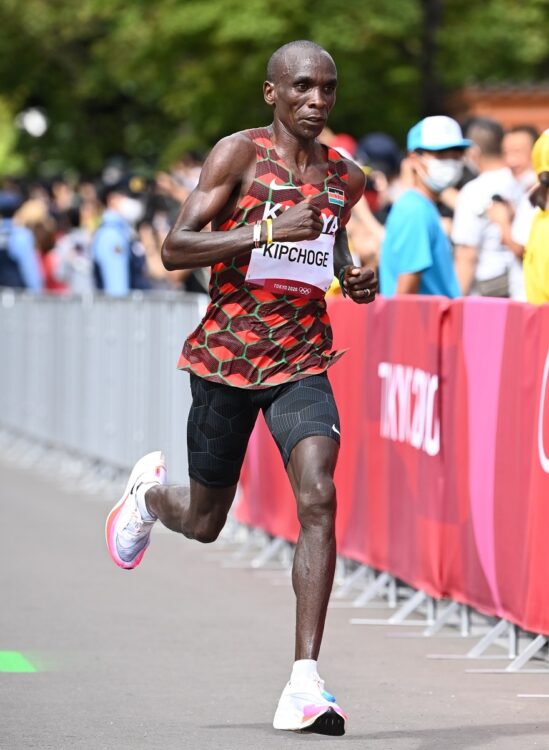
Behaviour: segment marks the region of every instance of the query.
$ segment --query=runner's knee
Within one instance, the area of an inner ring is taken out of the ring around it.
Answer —
[[[192,538],[198,542],[206,544],[215,542],[217,539],[224,526],[226,518],[221,519],[220,517],[206,516],[200,518],[195,525],[192,534]]]
[[[325,476],[303,483],[300,488],[298,498],[298,517],[301,525],[304,527],[315,525],[320,525],[324,526],[333,524],[335,518],[336,504],[336,494],[334,482],[331,476]]]
[[[215,542],[219,536],[220,530],[212,529],[205,529],[201,530],[195,530],[193,538],[200,543],[207,544]]]

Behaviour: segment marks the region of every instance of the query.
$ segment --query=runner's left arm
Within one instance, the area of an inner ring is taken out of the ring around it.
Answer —
[[[334,274],[339,280],[343,293],[358,303],[369,303],[374,301],[378,286],[377,277],[371,269],[355,266],[351,254],[346,230],[342,228],[337,233],[334,246]],[[354,205],[360,200],[363,194],[365,178],[361,169],[352,162],[348,162],[349,186],[349,200],[347,208],[349,213]]]

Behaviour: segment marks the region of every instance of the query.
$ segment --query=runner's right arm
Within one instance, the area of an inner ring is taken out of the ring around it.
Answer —
[[[191,193],[182,208],[162,247],[162,260],[167,270],[173,270],[206,267],[223,260],[230,259],[253,248],[253,225],[248,225],[229,231],[214,231],[217,227],[230,217],[240,197],[245,195],[254,177],[255,163],[255,146],[245,135],[238,133],[221,140],[212,150],[203,167],[198,185]],[[315,238],[321,233],[322,223],[319,209],[306,200],[287,210],[273,222],[273,232],[276,236],[295,241]],[[202,231],[211,221],[214,228],[210,233]],[[262,227],[262,239],[265,240],[265,228]]]

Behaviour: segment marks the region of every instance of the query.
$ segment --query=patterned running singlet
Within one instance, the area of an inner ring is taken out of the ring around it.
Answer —
[[[324,298],[316,299],[274,293],[251,285],[246,279],[252,249],[231,259],[212,265],[209,291],[211,300],[203,320],[185,342],[178,366],[210,381],[243,388],[266,388],[323,372],[340,357],[343,352],[332,352],[332,332]],[[276,153],[267,127],[244,131],[256,146],[255,178],[248,192],[239,202],[232,215],[218,229],[226,231],[279,215],[284,210],[310,197],[321,208],[324,234],[334,234],[347,223],[349,213],[347,165],[338,152],[328,148],[328,168],[326,177],[320,184],[304,184],[291,173]]]

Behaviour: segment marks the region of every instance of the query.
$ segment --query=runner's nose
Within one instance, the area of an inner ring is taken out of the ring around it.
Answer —
[[[310,97],[308,102],[309,106],[317,110],[325,110],[327,106],[326,98],[323,91],[320,87],[316,87],[311,89],[310,93]]]

